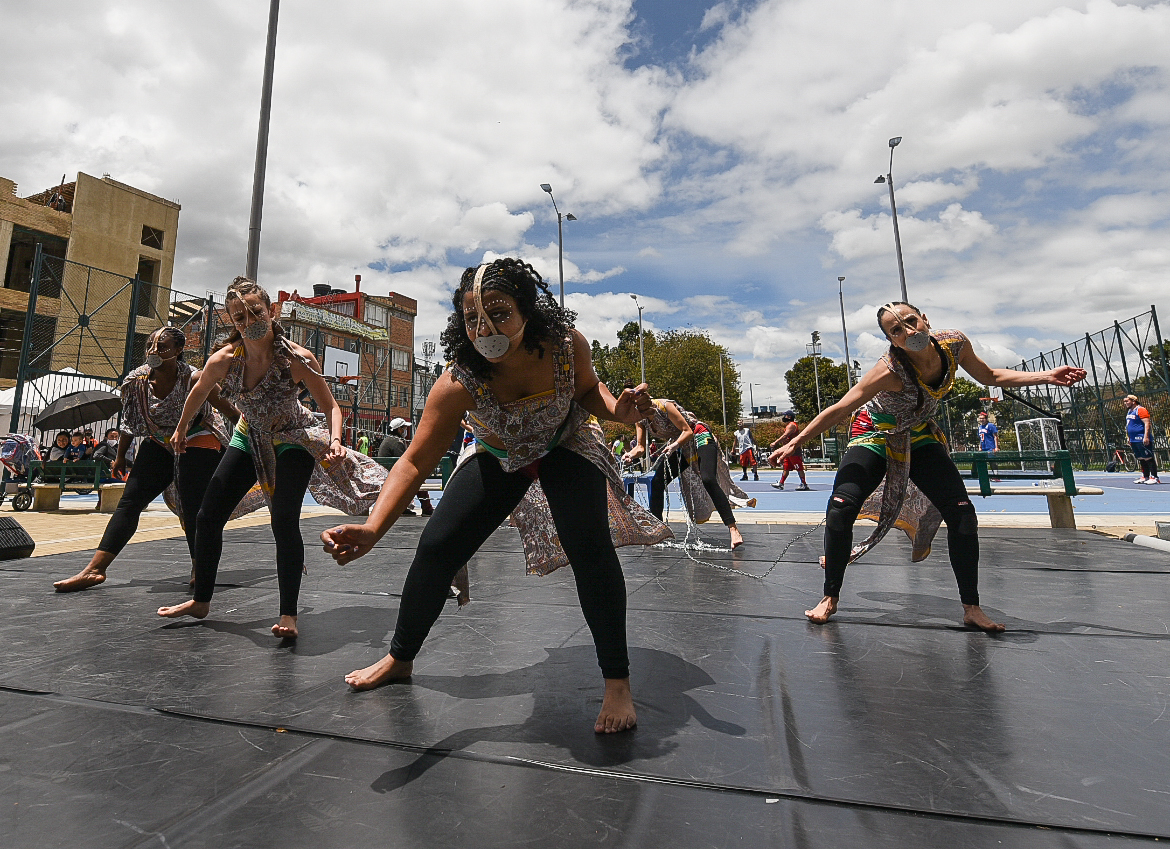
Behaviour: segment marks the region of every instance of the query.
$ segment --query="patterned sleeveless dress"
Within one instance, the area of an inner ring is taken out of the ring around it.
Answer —
[[[914,447],[933,442],[947,447],[945,436],[932,419],[942,398],[952,389],[961,352],[968,339],[958,330],[931,331],[935,351],[940,351],[946,363],[945,375],[937,388],[923,383],[917,373],[911,375],[890,351],[880,361],[903,382],[899,392],[881,392],[856,414],[851,425],[849,447],[861,446],[884,455],[887,461],[885,478],[863,505],[860,516],[877,522],[877,526],[867,539],[853,547],[849,563],[857,559],[879,542],[893,526],[906,532],[913,546],[912,561],[917,563],[929,555],[933,539],[942,521],[941,515],[909,478],[910,456]],[[919,386],[923,394],[923,406],[918,406]]]
[[[504,472],[525,471],[534,481],[511,516],[522,537],[528,574],[546,575],[569,563],[560,544],[553,518],[537,474],[537,462],[555,447],[563,447],[580,455],[601,470],[608,482],[607,505],[613,546],[653,545],[673,535],[669,528],[632,499],[626,491],[612,453],[607,449],[603,432],[591,415],[573,399],[575,388],[573,341],[570,335],[552,346],[555,389],[502,405],[488,385],[457,364],[451,366],[452,376],[472,394],[477,408],[468,416],[476,440],[476,452],[488,452],[497,457]],[[491,447],[483,439],[493,435],[506,445],[505,452]]]
[[[716,508],[703,484],[697,469],[698,458],[697,449],[708,441],[717,441],[707,427],[691,412],[674,401],[667,399],[653,399],[657,411],[642,423],[652,437],[669,441],[678,437],[681,431],[670,419],[666,409],[667,405],[673,405],[686,421],[696,436],[679,449],[688,464],[679,477],[679,487],[687,514],[698,524],[706,523]],[[754,507],[756,502],[734,482],[724,452],[718,450],[719,464],[716,472],[718,483],[733,507]]]
[[[158,399],[151,390],[149,383],[151,368],[145,364],[131,371],[120,386],[123,403],[123,412],[120,431],[133,436],[151,438],[163,446],[175,456],[175,468],[172,482],[163,493],[164,503],[183,522],[183,513],[178,494],[179,462],[170,445],[170,440],[181,417],[182,410],[193,383],[194,367],[180,360],[177,364],[178,374],[174,387],[166,398]],[[188,431],[188,437],[206,434],[212,434],[222,446],[226,446],[230,437],[223,416],[209,403],[204,403]],[[234,512],[232,519],[251,511]]]
[[[386,470],[373,459],[347,448],[341,460],[326,464],[323,459],[329,450],[331,438],[328,429],[319,425],[311,412],[300,403],[290,368],[291,358],[297,355],[278,341],[273,364],[253,389],[245,389],[243,379],[245,359],[243,345],[235,350],[226,376],[221,383],[221,396],[232,402],[243,414],[235,433],[246,438],[256,470],[258,482],[264,498],[270,504],[275,485],[277,453],[281,450],[307,450],[317,462],[308,487],[318,503],[341,510],[350,515],[365,515],[376,500],[387,474]],[[300,358],[307,367],[314,368],[307,359]]]

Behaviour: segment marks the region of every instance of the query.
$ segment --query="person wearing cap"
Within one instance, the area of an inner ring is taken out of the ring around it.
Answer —
[[[800,428],[795,421],[795,413],[790,410],[783,414],[782,419],[785,423],[785,429],[779,438],[768,445],[769,449],[772,453],[767,457],[769,465],[775,466],[780,457],[780,448],[791,440],[800,432]],[[780,481],[772,483],[772,487],[783,491],[785,482],[790,472],[794,469],[798,472],[801,484],[796,491],[810,491],[805,474],[802,452],[798,451],[784,457],[782,461],[783,471]]]
[[[1158,474],[1156,457],[1153,447],[1150,412],[1139,404],[1137,396],[1130,394],[1125,397],[1123,401],[1127,411],[1126,418],[1126,431],[1131,448],[1140,465],[1142,476],[1133,482],[1155,486],[1161,483]]]
[[[409,423],[401,418],[397,417],[391,420],[389,427],[390,432],[384,437],[377,450],[377,456],[381,458],[401,457],[405,452],[408,442],[406,438],[406,433]],[[429,516],[434,512],[428,491],[420,489],[417,494],[420,503],[422,515]],[[408,505],[402,515],[416,516],[412,508]]]

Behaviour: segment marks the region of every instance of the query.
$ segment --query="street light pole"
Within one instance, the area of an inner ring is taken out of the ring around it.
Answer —
[[[632,294],[629,296],[634,300],[638,310],[639,336],[639,351],[640,361],[641,381],[642,385],[646,383],[646,377],[644,353],[644,337],[642,319],[642,312],[644,308],[638,301],[636,295]]]
[[[723,357],[720,351],[719,356],[720,382],[721,390],[721,403],[723,423],[724,432],[727,432],[727,413],[724,382]]]
[[[844,305],[843,302],[843,283],[846,278],[843,276],[839,276],[839,295],[841,308],[842,328],[845,351],[845,361],[847,372],[847,386],[852,387],[854,382],[849,351]]]
[[[556,204],[551,185],[547,184],[540,184],[540,188],[550,195],[557,217],[558,227],[558,260],[560,291],[560,305],[563,310],[564,306],[564,284],[563,261],[563,243],[562,214]],[[578,220],[571,212],[564,215],[564,219],[571,221]]]
[[[900,240],[900,236],[892,175],[892,165],[894,149],[901,142],[902,137],[889,138],[890,156],[889,169],[887,175],[879,175],[874,183],[888,183],[896,248],[900,279],[902,300],[908,303],[908,298]]]
[[[819,385],[819,375],[818,362],[820,351],[820,332],[814,330],[812,333],[812,342],[805,347],[811,351],[814,367],[814,378],[816,390],[817,408],[818,416],[821,411],[821,395]],[[824,441],[824,434],[822,433],[820,437],[821,447],[821,456],[823,461],[825,456]]]
[[[754,404],[754,400],[752,390],[753,383],[748,382],[749,394],[749,403],[751,411],[751,415],[754,421],[756,414],[756,409]]]
[[[277,29],[279,10],[279,0],[270,0],[270,11],[268,27],[260,114],[250,215],[246,266],[245,275],[254,281],[258,278],[258,259],[266,167]]]

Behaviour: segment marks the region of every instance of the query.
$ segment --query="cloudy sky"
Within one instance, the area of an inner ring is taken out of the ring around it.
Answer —
[[[1170,8],[1165,2],[765,0],[429,0],[425,3],[285,0],[281,8],[260,274],[267,287],[305,290],[318,281],[348,287],[359,272],[366,292],[399,291],[419,300],[418,343],[438,335],[461,267],[501,253],[526,257],[556,286],[557,220],[540,183],[551,182],[561,209],[580,219],[565,224],[565,288],[585,336],[607,342],[636,312],[628,295],[638,294],[652,329],[702,328],[731,350],[757,403],[785,404],[784,372],[819,328],[829,357],[843,357],[837,279],[843,275],[851,354],[868,365],[884,346],[873,336],[875,307],[899,294],[887,190],[873,180],[889,168],[888,138],[902,136],[893,165],[909,295],[938,325],[964,328],[993,365],[1005,365],[1167,301],[1170,242]],[[5,4],[6,49],[0,53],[0,171],[29,195],[80,171],[117,179],[182,203],[174,286],[193,292],[219,290],[243,268],[268,4],[260,0],[178,3],[136,0],[61,0],[48,16],[40,3]]]

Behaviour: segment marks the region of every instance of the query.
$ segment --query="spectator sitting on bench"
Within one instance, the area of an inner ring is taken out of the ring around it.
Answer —
[[[105,441],[98,446],[94,451],[92,456],[94,460],[104,460],[112,467],[113,463],[117,456],[118,447],[120,439],[120,433],[117,428],[112,428],[107,431]],[[121,476],[111,476],[103,478],[103,482],[126,480],[124,474]]]
[[[64,462],[71,463],[79,462],[90,459],[90,448],[85,444],[84,435],[81,431],[75,431],[70,438],[70,443],[66,450],[63,458]]]
[[[70,448],[70,434],[66,431],[57,432],[53,446],[47,455],[49,461],[64,461],[67,453]]]

